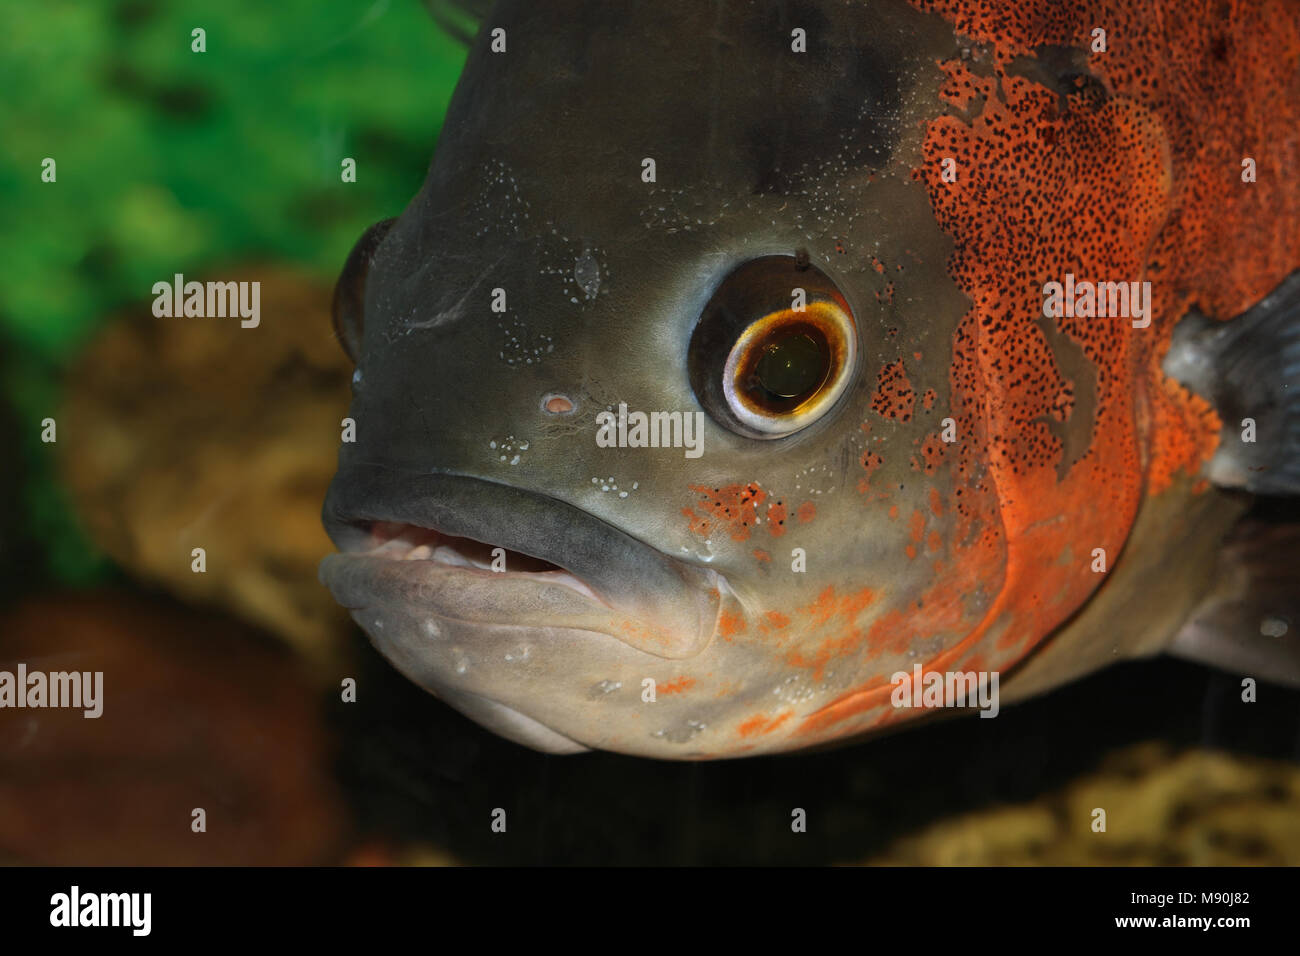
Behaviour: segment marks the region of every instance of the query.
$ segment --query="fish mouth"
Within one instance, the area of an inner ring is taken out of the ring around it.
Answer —
[[[556,564],[519,551],[405,522],[374,520],[349,525],[342,547],[346,553],[396,562],[420,561],[432,563],[431,574],[455,567],[476,574],[508,574],[513,579],[531,579],[543,584],[566,586],[594,602],[605,603],[584,581]],[[358,531],[364,538],[353,539]]]
[[[489,626],[596,631],[656,658],[680,659],[698,655],[713,639],[721,606],[721,579],[717,572],[678,561],[578,507],[547,495],[470,476],[448,473],[425,474],[366,464],[340,471],[332,483],[323,512],[324,528],[341,551],[322,560],[319,576],[340,603],[356,612],[393,605],[420,608],[437,619]]]

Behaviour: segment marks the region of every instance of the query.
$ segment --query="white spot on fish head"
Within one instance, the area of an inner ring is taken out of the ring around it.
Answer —
[[[513,466],[520,463],[523,453],[529,449],[531,443],[526,439],[520,439],[511,434],[507,436],[491,439],[487,444],[497,461]]]
[[[583,251],[580,256],[576,259],[573,273],[575,282],[588,299],[594,299],[599,292],[601,281],[601,272],[600,265],[589,247],[584,247]]]
[[[538,332],[532,332],[522,320],[517,317],[500,323],[504,342],[498,356],[507,365],[513,367],[540,364],[544,356],[552,352],[554,347],[553,339],[550,335]]]
[[[591,482],[594,485],[603,493],[615,493],[620,499],[624,499],[628,497],[631,491],[636,490],[639,486],[639,482],[633,482],[630,488],[621,487],[612,475],[604,478],[598,477],[592,477]]]

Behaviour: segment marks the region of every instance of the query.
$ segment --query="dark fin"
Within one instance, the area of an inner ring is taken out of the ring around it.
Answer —
[[[1164,365],[1165,372],[1211,402],[1225,424],[1219,448],[1205,472],[1216,484],[1268,495],[1300,495],[1300,271],[1294,272],[1251,310],[1228,322],[1214,321],[1194,313],[1175,326],[1172,344]],[[1243,420],[1249,418],[1255,421],[1255,442],[1242,441]]]
[[[489,13],[493,5],[493,0],[424,0],[424,4],[433,20],[447,33],[462,44],[469,45],[476,34],[479,26]]]
[[[1253,513],[1236,526],[1225,541],[1216,566],[1215,583],[1170,644],[1168,652],[1266,682],[1300,686],[1300,520],[1277,524]]]

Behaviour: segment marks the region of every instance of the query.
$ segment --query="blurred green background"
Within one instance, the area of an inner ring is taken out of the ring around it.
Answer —
[[[233,0],[52,0],[30,7],[10,0],[0,38],[0,202],[5,226],[0,234],[0,375],[11,421],[0,423],[0,435],[17,458],[5,464],[11,515],[0,533],[28,544],[17,591],[57,583],[83,587],[113,577],[112,567],[83,535],[56,480],[50,446],[40,441],[40,421],[59,409],[61,378],[72,359],[115,307],[149,298],[151,284],[176,272],[194,273],[238,259],[291,263],[331,283],[353,243],[371,221],[398,213],[420,186],[466,51],[454,31],[456,8],[427,9],[415,0],[340,2]],[[356,183],[341,182],[342,158],[357,159]],[[205,29],[207,53],[191,52],[191,30]],[[41,182],[44,158],[56,160],[57,182]]]

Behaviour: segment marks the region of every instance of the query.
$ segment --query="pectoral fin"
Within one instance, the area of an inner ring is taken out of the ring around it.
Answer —
[[[1207,476],[1218,485],[1269,495],[1300,495],[1300,271],[1295,272],[1250,310],[1226,323],[1191,314],[1174,328],[1172,344],[1163,366],[1166,373],[1210,401],[1224,423],[1219,448],[1207,468]]]
[[[1300,523],[1274,523],[1249,517],[1235,527],[1220,554],[1213,586],[1168,647],[1170,653],[1263,681],[1300,687]]]

